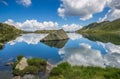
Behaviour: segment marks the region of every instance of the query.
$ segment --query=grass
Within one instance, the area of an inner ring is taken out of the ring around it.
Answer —
[[[47,62],[44,60],[39,58],[35,58],[29,59],[27,60],[28,66],[23,70],[15,69],[16,65],[20,62],[20,60],[24,57],[21,55],[17,57],[17,61],[14,63],[13,68],[13,74],[19,76],[17,75],[22,76],[26,74],[26,73],[29,74],[27,73],[31,74],[35,74],[39,72],[45,71],[46,69]]]
[[[65,62],[66,63],[62,63],[56,67],[51,70],[50,74],[49,79],[119,79],[120,77],[120,69],[114,68],[106,68],[94,67],[90,67],[76,66],[71,66],[69,63]]]

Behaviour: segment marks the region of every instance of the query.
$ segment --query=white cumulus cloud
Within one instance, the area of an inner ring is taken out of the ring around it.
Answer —
[[[93,17],[93,14],[98,13],[103,11],[106,4],[106,0],[61,0],[62,2],[62,3],[58,9],[59,17],[60,15],[63,19],[65,16],[80,16],[81,21],[82,20],[86,20],[89,19]]]
[[[105,21],[109,21],[107,20],[112,21],[116,19],[120,18],[120,0],[107,0],[106,2],[106,6],[110,8],[110,9],[106,15],[102,18],[99,19],[100,22]]]
[[[71,31],[72,32],[80,29],[81,27],[82,29],[82,26],[78,24],[72,24],[70,25],[66,24],[62,26],[62,30],[63,29],[66,31]]]
[[[112,9],[108,11],[108,12],[104,17],[99,19],[99,22],[105,21],[109,21],[107,20],[112,21],[120,18],[120,9]]]
[[[65,18],[65,16],[79,16],[80,18],[80,20],[87,20],[93,17],[94,14],[98,13],[103,12],[103,10],[107,7],[110,9],[106,15],[99,20],[101,23],[101,21],[105,21],[107,20],[112,21],[116,19],[120,18],[120,0],[61,0],[62,3],[61,4],[59,8],[58,7],[58,12],[59,16],[62,16],[60,17]]]
[[[16,22],[11,19],[9,19],[6,21],[4,22],[11,25],[13,25],[18,28],[26,31],[30,31],[43,30],[54,30],[58,29],[58,23],[57,22],[47,21],[49,22],[45,21],[43,22],[39,22],[36,20],[26,20],[26,21],[22,23],[20,22]]]
[[[30,0],[16,0],[17,3],[22,5],[26,7],[30,6],[32,3],[32,1]]]

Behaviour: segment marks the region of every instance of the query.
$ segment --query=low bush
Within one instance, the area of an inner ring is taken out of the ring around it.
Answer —
[[[18,62],[19,61],[25,56],[20,55],[17,57]]]

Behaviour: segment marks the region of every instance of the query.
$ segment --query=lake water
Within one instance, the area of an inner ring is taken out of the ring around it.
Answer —
[[[68,61],[71,65],[75,65],[92,66],[96,66],[105,67],[107,66],[120,68],[120,45],[118,44],[114,44],[108,41],[109,42],[104,43],[100,41],[93,41],[86,38],[79,34],[73,33],[68,33],[69,39],[67,40],[59,41],[41,42],[39,41],[43,38],[48,34],[24,34],[18,37],[14,40],[10,41],[6,43],[3,49],[0,49],[0,75],[1,75],[0,79],[4,77],[4,79],[7,79],[5,74],[8,74],[8,79],[10,79],[11,75],[10,75],[12,71],[12,67],[8,66],[6,66],[4,65],[8,62],[12,62],[15,61],[17,56],[20,55],[22,55],[28,58],[36,57],[45,59],[46,60],[52,64],[52,65],[56,65],[62,62]],[[3,72],[4,70],[4,74]]]

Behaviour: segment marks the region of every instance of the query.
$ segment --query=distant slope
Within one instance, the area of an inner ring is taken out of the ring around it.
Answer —
[[[90,25],[86,26],[76,32],[82,33],[80,32],[94,32],[92,33],[96,32],[94,33],[99,32],[120,32],[120,19],[116,19],[118,20],[115,20],[111,22],[107,21],[99,23],[95,22],[97,23],[88,24]]]
[[[38,30],[33,33],[51,33],[57,31],[55,30]]]
[[[22,30],[20,30],[15,27],[14,26],[3,23],[0,23],[0,34],[18,34],[22,32]]]
[[[0,44],[1,42],[0,46],[1,48],[3,44],[4,46],[4,43],[13,39],[17,37],[15,36],[21,35],[19,34],[23,33],[23,31],[18,29],[13,26],[3,23],[0,23]]]

